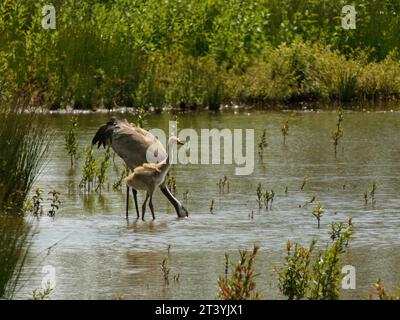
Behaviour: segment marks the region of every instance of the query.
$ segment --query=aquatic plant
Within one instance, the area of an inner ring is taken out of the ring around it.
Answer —
[[[306,175],[307,176],[304,176],[302,184],[300,190],[303,191],[309,179],[310,178]]]
[[[289,132],[289,120],[285,120],[282,125],[281,128],[281,130],[283,138],[283,144],[286,145],[286,136],[288,136]]]
[[[32,299],[35,300],[45,300],[49,298],[51,293],[54,290],[49,286],[47,286],[44,290],[40,291],[42,290],[34,289],[32,292]]]
[[[372,204],[375,204],[376,200],[375,202],[375,196],[377,189],[377,184],[375,180],[373,182],[372,180],[371,187],[370,195],[372,200]]]
[[[221,300],[256,300],[260,299],[260,295],[256,288],[256,284],[254,280],[255,275],[254,272],[254,262],[260,246],[255,245],[252,251],[242,250],[238,251],[240,256],[239,261],[236,265],[232,265],[232,273],[230,278],[228,278],[229,255],[225,254],[225,276],[218,279],[218,291],[217,298]]]
[[[265,207],[267,210],[272,208],[272,204],[275,196],[275,193],[273,189],[269,190],[271,191],[266,190],[263,196],[264,200]]]
[[[229,193],[229,180],[227,176],[225,174],[224,177],[219,179],[218,183],[217,184],[220,193],[225,191]]]
[[[82,167],[82,178],[79,186],[85,190],[90,192],[94,185],[94,182],[96,174],[96,168],[97,162],[93,154],[93,146],[89,146],[91,147],[86,148],[84,155],[84,159]]]
[[[335,156],[336,158],[337,152],[337,147],[340,141],[343,137],[343,133],[342,124],[344,118],[343,113],[343,112],[340,108],[337,113],[337,121],[335,129],[332,132],[331,136],[333,141]]]
[[[261,184],[260,182],[257,186],[256,194],[257,198],[257,202],[259,207],[259,209],[261,209],[263,202],[262,203],[264,195],[262,189]]]
[[[109,167],[109,163],[112,155],[110,146],[108,146],[105,153],[103,158],[97,163],[99,163],[99,167],[95,169],[96,178],[97,180],[97,184],[96,191],[101,191],[101,190],[107,178],[107,172]]]
[[[43,200],[42,193],[43,195],[43,190],[39,188],[37,188],[34,190],[34,194],[32,197],[32,206],[30,210],[33,216],[37,217],[42,215],[43,213],[43,206],[42,204]]]
[[[167,258],[164,258],[162,261],[161,265],[160,265],[162,273],[163,274],[164,286],[167,287],[169,286],[169,274],[171,269],[170,268],[168,265],[167,260]]]
[[[374,288],[379,299],[380,300],[400,300],[400,290],[399,288],[399,293],[395,294],[391,293],[387,293],[385,289],[382,284],[382,282],[380,278],[378,278],[374,286]],[[371,294],[369,295],[369,299],[371,299],[375,296],[372,294]]]
[[[320,204],[317,204],[313,210],[312,212],[313,216],[317,219],[318,226],[318,230],[320,227],[320,220],[324,213],[324,211]]]
[[[174,176],[168,172],[167,175],[167,185],[169,190],[175,195],[176,195],[177,189],[176,180]]]
[[[78,142],[76,138],[76,129],[78,125],[77,119],[76,117],[72,117],[70,121],[70,126],[64,137],[65,143],[65,149],[66,149],[69,156],[70,156],[71,166],[72,167],[74,166],[74,162],[76,159],[78,147]]]
[[[60,193],[58,191],[54,190],[48,193],[48,194],[52,196],[46,200],[51,200],[50,206],[51,208],[48,212],[48,216],[53,217],[55,217],[56,212],[59,210],[59,205],[60,207],[61,201],[60,202],[59,197]]]
[[[350,218],[346,223],[340,223],[332,224],[330,233],[332,241],[326,250],[321,250],[315,253],[317,241],[312,240],[308,248],[296,243],[294,247],[290,241],[287,242],[285,264],[281,269],[275,267],[275,270],[278,274],[278,290],[290,300],[295,299],[330,300],[338,299],[340,292],[340,282],[343,276],[340,266],[341,259],[347,248],[353,232],[353,225]]]
[[[302,206],[305,207],[310,204],[315,202],[317,200],[317,196],[316,194],[312,194],[312,195],[309,201],[305,201],[307,202]]]
[[[264,150],[268,145],[266,138],[266,129],[264,129],[262,134],[260,138],[260,140],[258,144],[258,152],[260,157],[262,157]]]
[[[116,181],[114,181],[112,187],[114,191],[120,191],[122,187],[124,180],[128,174],[128,168],[125,168],[121,170],[117,167],[117,169],[118,177]]]
[[[211,202],[209,210],[210,214],[214,214],[214,199],[212,199]]]

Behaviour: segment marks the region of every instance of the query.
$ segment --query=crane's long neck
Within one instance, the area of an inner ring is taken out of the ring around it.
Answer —
[[[166,172],[167,172],[171,165],[173,161],[174,157],[174,152],[173,148],[172,148],[170,143],[168,143],[167,148],[167,155],[166,159],[162,162],[160,163],[161,167],[161,171]]]

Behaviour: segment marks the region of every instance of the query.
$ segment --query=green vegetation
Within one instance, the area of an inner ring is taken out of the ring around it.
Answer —
[[[258,153],[261,158],[263,155],[264,150],[268,145],[266,138],[266,129],[264,129],[262,135],[258,144]]]
[[[65,141],[65,149],[66,149],[71,160],[71,169],[74,165],[74,161],[76,160],[78,147],[78,143],[76,137],[76,129],[78,124],[77,119],[76,117],[72,117],[70,121],[70,127],[64,137]]]
[[[260,299],[260,294],[256,290],[256,284],[254,280],[254,269],[253,264],[259,248],[259,247],[255,245],[251,253],[246,250],[240,250],[239,252],[240,256],[238,264],[232,267],[232,274],[230,278],[228,278],[229,261],[229,256],[225,254],[225,277],[220,277],[218,280],[218,285],[219,289],[218,294],[218,299],[225,300],[256,300]]]
[[[338,101],[391,99],[400,97],[400,68],[398,46],[400,39],[400,26],[398,22],[399,6],[392,1],[354,0],[357,13],[356,30],[344,30],[341,25],[341,9],[348,1],[282,0],[263,0],[256,2],[250,0],[210,1],[171,0],[167,1],[149,0],[144,2],[133,0],[106,1],[96,0],[83,1],[73,0],[53,1],[56,11],[56,30],[44,30],[41,25],[41,10],[46,1],[3,0],[0,4],[0,88],[6,100],[14,99],[18,105],[56,109],[71,106],[77,109],[112,108],[119,106],[137,107],[140,126],[141,115],[149,109],[160,110],[164,106],[218,109],[221,103],[264,103],[270,101],[290,101],[325,99]]]
[[[307,249],[299,244],[295,244],[294,249],[290,241],[287,242],[287,253],[285,266],[281,270],[277,270],[279,274],[279,282],[278,287],[281,293],[290,299],[303,299],[303,298],[315,300],[338,299],[340,294],[340,282],[342,278],[340,263],[340,259],[346,251],[347,246],[353,232],[353,226],[350,218],[347,223],[332,223],[330,232],[332,243],[324,250],[315,253],[316,241],[312,241]]]
[[[320,229],[320,220],[323,215],[324,215],[324,211],[325,212],[320,204],[317,204],[313,210],[312,212],[313,216],[317,219],[318,229]]]
[[[0,114],[0,146],[1,150],[0,157],[0,298],[12,298],[14,294],[29,248],[34,225],[26,219],[24,210],[27,198],[35,180],[39,174],[45,159],[49,140],[46,125],[38,125],[37,116],[33,114],[24,114],[22,109],[4,108]]]
[[[332,132],[332,135],[331,135],[333,142],[335,154],[335,158],[337,154],[337,147],[340,141],[343,137],[343,130],[341,126],[342,126],[343,118],[344,120],[343,112],[340,108],[338,111],[336,127],[335,128]]]

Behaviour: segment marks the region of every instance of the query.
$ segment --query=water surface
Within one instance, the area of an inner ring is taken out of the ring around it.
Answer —
[[[177,219],[174,210],[158,190],[153,198],[157,220],[151,222],[149,211],[147,222],[137,221],[131,207],[131,218],[127,221],[124,215],[125,193],[107,188],[101,193],[84,194],[78,187],[81,176],[82,152],[76,169],[71,171],[69,159],[64,148],[63,136],[68,127],[70,115],[48,115],[43,117],[56,132],[51,148],[49,160],[36,185],[47,192],[54,189],[61,192],[62,207],[55,218],[42,217],[24,274],[27,279],[16,298],[28,298],[33,289],[41,287],[41,266],[50,265],[56,268],[57,285],[50,297],[54,299],[112,299],[121,294],[127,299],[214,299],[217,291],[217,278],[224,273],[224,253],[228,252],[235,258],[239,248],[251,248],[256,243],[262,247],[257,262],[257,284],[264,298],[282,298],[278,293],[273,267],[284,262],[285,243],[288,239],[307,245],[312,238],[319,239],[321,246],[326,246],[330,221],[343,221],[351,215],[355,226],[355,234],[345,259],[347,263],[357,267],[357,290],[343,291],[344,298],[366,298],[377,278],[381,277],[389,290],[400,284],[400,244],[400,182],[398,177],[400,166],[400,112],[345,112],[344,139],[335,158],[331,137],[336,120],[336,112],[270,112],[250,110],[239,110],[219,114],[200,113],[180,116],[180,127],[198,130],[205,128],[254,128],[258,141],[263,129],[267,130],[267,147],[262,158],[257,155],[254,173],[249,176],[234,176],[235,165],[175,165],[171,171],[177,181],[177,197],[182,200],[184,192],[189,191],[188,199],[183,201],[190,214],[188,219]],[[78,138],[81,151],[89,144],[97,128],[111,116],[106,114],[87,114],[79,116]],[[268,189],[274,189],[276,194],[272,210],[258,209],[255,193],[258,182]],[[304,206],[314,193],[325,210],[320,231],[311,213],[313,205]],[[169,114],[149,116],[146,128],[168,128]],[[165,288],[160,267],[161,261],[168,256],[167,249],[170,244],[171,248],[168,263],[171,268],[170,286]],[[364,205],[363,193],[370,190],[373,179],[378,185],[375,204]],[[217,181],[225,175],[230,178],[230,192],[219,192]],[[281,125],[290,116],[290,130],[284,146],[282,142]],[[112,164],[109,181],[110,187],[118,175]],[[305,175],[310,178],[303,191],[299,190]],[[210,201],[214,200],[214,214],[209,213]],[[179,283],[172,280],[175,274],[181,275]],[[116,157],[116,166],[122,167],[122,162]],[[139,203],[145,197],[140,192]],[[253,210],[254,220],[248,217]],[[288,186],[288,195],[283,191]]]

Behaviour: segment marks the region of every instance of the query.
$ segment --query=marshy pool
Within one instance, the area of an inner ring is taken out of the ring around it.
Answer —
[[[61,208],[54,219],[44,215],[40,220],[38,228],[24,272],[24,280],[15,298],[29,298],[33,289],[41,287],[43,265],[52,265],[56,272],[56,286],[51,295],[51,299],[113,299],[122,294],[127,299],[212,299],[216,297],[218,276],[224,274],[224,253],[229,252],[234,258],[239,248],[251,248],[255,244],[262,246],[256,262],[257,284],[263,298],[272,299],[282,298],[276,287],[277,282],[273,267],[283,264],[287,239],[306,245],[315,237],[323,247],[328,240],[329,222],[343,221],[352,215],[355,231],[345,262],[356,267],[356,290],[342,290],[342,298],[366,298],[377,278],[381,277],[389,292],[400,284],[400,179],[400,112],[344,112],[344,138],[335,158],[331,135],[336,122],[336,112],[273,112],[239,109],[235,112],[207,113],[180,115],[179,128],[255,129],[256,145],[262,133],[266,128],[268,146],[260,159],[255,145],[255,166],[253,174],[248,176],[235,176],[236,165],[175,165],[171,170],[177,185],[177,196],[189,210],[189,219],[177,219],[175,212],[160,191],[156,192],[154,200],[156,220],[151,222],[149,210],[145,222],[136,220],[132,206],[129,221],[125,219],[125,190],[115,191],[110,187],[100,193],[84,194],[79,187],[84,148],[90,145],[91,140],[98,127],[110,118],[110,114],[82,114],[78,116],[79,159],[75,170],[71,170],[69,158],[64,148],[64,134],[68,127],[70,115],[44,115],[44,119],[56,133],[50,147],[49,160],[35,186],[44,189],[45,194],[54,189],[60,192]],[[258,182],[265,188],[274,189],[276,194],[272,210],[259,209],[256,200],[256,189]],[[319,231],[312,211],[313,205],[304,206],[314,193],[325,210]],[[168,129],[169,114],[150,115],[144,127]],[[160,265],[163,259],[168,256],[168,245],[170,249],[168,264],[171,268],[170,285],[165,287]],[[370,190],[372,181],[377,182],[376,203],[365,205],[363,193]],[[281,124],[290,117],[290,127],[285,146],[282,142]],[[217,183],[225,174],[229,179],[229,192],[220,192]],[[112,164],[108,182],[111,186],[117,175]],[[309,179],[304,190],[299,190],[306,175]],[[181,275],[178,283],[172,280],[175,274]],[[214,203],[213,215],[209,213],[212,199]],[[122,168],[122,162],[116,157],[114,162]],[[133,115],[120,115],[134,121]],[[183,194],[189,191],[187,200],[183,200]],[[139,204],[145,198],[139,193]],[[253,210],[254,218],[248,217]]]

